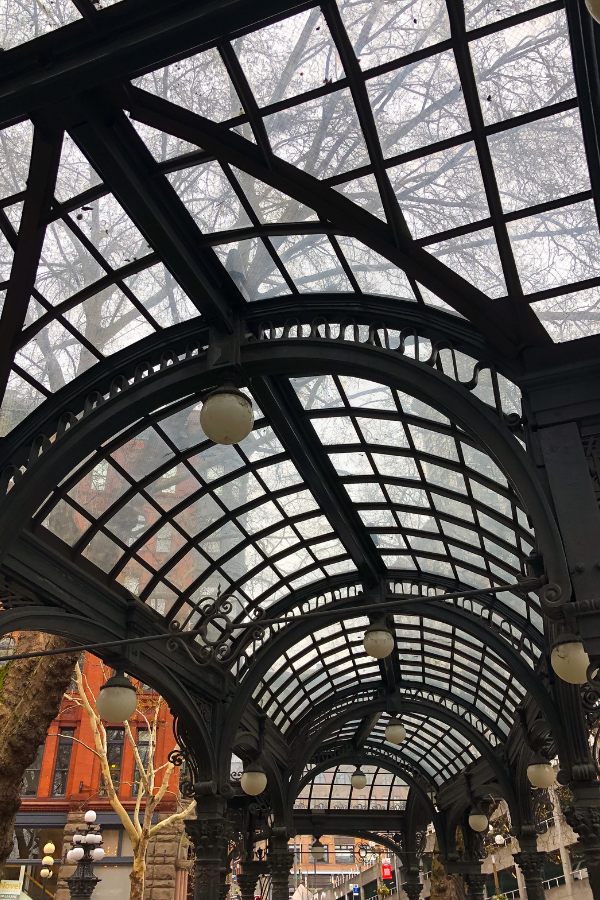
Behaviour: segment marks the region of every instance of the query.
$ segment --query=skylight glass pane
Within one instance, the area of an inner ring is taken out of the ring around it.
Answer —
[[[358,418],[358,424],[365,440],[369,443],[374,444],[382,444],[397,447],[408,447],[408,440],[403,426],[401,422],[384,419],[369,418],[362,416]]]
[[[110,355],[155,332],[155,329],[119,289],[112,287],[92,297],[65,313],[65,319],[71,324],[99,351],[104,355]],[[82,371],[97,360],[85,348],[78,365],[78,371]]]
[[[14,255],[14,253],[7,239],[4,234],[0,231],[0,279],[3,281],[8,281],[10,277]]]
[[[301,104],[265,117],[265,123],[273,153],[315,177],[324,178],[350,171],[369,162],[368,154],[350,91],[346,89]]]
[[[488,137],[504,211],[508,212],[546,202],[589,189],[589,177],[581,129],[579,111],[575,109]]]
[[[198,146],[170,134],[158,130],[144,123],[138,122],[132,119],[132,124],[150,151],[157,162],[162,162],[191,152],[198,151]]]
[[[414,300],[414,295],[407,276],[405,272],[354,238],[339,236],[338,242],[362,291],[368,293],[399,297],[403,299]]]
[[[347,197],[359,206],[372,214],[385,221],[385,215],[375,176],[368,174],[338,185],[333,185],[332,188]]]
[[[585,290],[535,302],[530,305],[555,342],[560,342],[573,340],[593,334],[600,334],[600,287],[593,287]]]
[[[317,7],[287,18],[237,39],[233,44],[243,69],[259,105],[263,106],[280,101],[322,86],[326,82],[337,80],[344,75],[343,68],[321,10]]]
[[[232,170],[252,208],[261,223],[269,224],[280,222],[298,222],[317,219],[316,213],[305,205],[256,178],[232,166]]]
[[[258,237],[217,246],[214,248],[217,255],[231,277],[244,296],[249,300],[255,300],[287,294],[291,292],[286,282],[262,240]]]
[[[2,21],[0,33],[0,45],[4,51],[10,49],[63,26],[82,17],[74,4],[69,0],[54,0],[52,4],[27,3],[23,4],[15,0],[5,0],[2,4]]]
[[[77,338],[59,322],[53,321],[47,325],[31,340],[16,353],[15,362],[31,376],[50,391],[54,393],[97,362],[97,358],[86,349]]]
[[[345,416],[341,417],[339,417],[325,419],[317,418],[311,420],[314,429],[323,444],[334,444],[359,443],[359,437],[350,418]]]
[[[126,284],[161,327],[167,327],[199,315],[199,310],[193,304],[163,264],[158,264],[124,280]]]
[[[55,189],[55,195],[58,200],[63,202],[101,183],[101,179],[83,154],[79,149],[68,133],[64,133]]]
[[[124,551],[117,544],[102,533],[98,533],[94,537],[83,551],[83,556],[107,574],[116,564],[122,556]]]
[[[544,0],[464,0],[467,29],[472,29],[496,22],[543,4]]]
[[[209,233],[250,226],[251,222],[223,170],[217,162],[208,162],[169,174],[169,180],[203,233]]]
[[[14,372],[10,372],[8,383],[0,409],[0,437],[4,437],[44,401],[46,396]]]
[[[390,180],[414,237],[419,238],[482,219],[489,215],[482,178],[474,145],[470,142],[455,148],[451,148],[389,169]]]
[[[369,96],[374,113],[383,151],[386,158],[464,133],[469,130],[469,122],[453,52],[446,51],[394,71],[380,75],[366,82]]]
[[[33,127],[31,121],[27,120],[10,127],[0,130],[0,199],[11,196],[25,190],[27,182],[29,167],[33,134]]]
[[[575,90],[566,17],[563,9],[486,36],[471,42],[470,47],[485,123],[489,124],[529,112],[574,96]]]
[[[543,290],[600,275],[600,239],[593,201],[586,202],[524,218],[508,224],[508,229],[516,262],[523,288],[526,293]]]
[[[244,113],[243,108],[216,47],[204,52],[182,60],[133,80],[133,84],[161,98],[218,122],[224,121]]]
[[[175,521],[192,537],[209,527],[226,513],[210,495],[205,496],[186,507],[186,508],[175,517]]]
[[[330,242],[326,235],[297,235],[284,238],[272,238],[272,242],[295,285],[301,293],[328,291],[352,291],[351,286]]]
[[[506,295],[506,287],[499,253],[493,229],[488,228],[433,244],[427,244],[427,251],[490,297],[495,298]]]
[[[403,4],[375,3],[363,0],[337,0],[341,15],[355,52],[363,70],[379,65],[409,54],[450,37],[450,31],[446,5],[442,0],[411,0]]]

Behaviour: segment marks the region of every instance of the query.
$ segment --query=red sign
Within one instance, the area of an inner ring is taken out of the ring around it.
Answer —
[[[391,859],[382,859],[382,878],[385,880],[392,879],[392,874]]]

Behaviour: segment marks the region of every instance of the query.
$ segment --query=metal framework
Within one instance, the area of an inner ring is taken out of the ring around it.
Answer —
[[[554,678],[548,654],[559,631],[579,632],[593,660],[600,658],[598,542],[600,515],[588,464],[600,435],[598,208],[600,203],[596,29],[580,0],[484,7],[469,0],[391,5],[232,0],[217,7],[199,0],[173,2],[60,0],[43,20],[9,0],[0,65],[0,633],[37,628],[101,647],[98,653],[159,689],[171,704],[201,817],[188,827],[197,849],[198,900],[216,900],[228,842],[235,839],[252,879],[253,836],[268,836],[274,900],[287,899],[288,839],[295,828],[369,836],[400,853],[415,894],[422,829],[433,821],[448,869],[480,878],[480,855],[467,831],[460,863],[454,836],[472,805],[501,797],[535,876],[535,822],[526,772],[533,750],[555,755],[575,797],[571,820],[584,843],[595,898],[600,898],[599,789],[578,689]],[[230,377],[243,386],[255,406],[255,429],[239,446],[215,446],[200,429],[199,410],[206,392]],[[229,776],[231,754],[264,764],[269,790],[252,805]],[[381,616],[397,638],[393,655],[380,663],[365,655],[361,639],[368,624]],[[207,649],[206,631],[219,610],[227,627],[217,653]],[[385,741],[385,723],[401,715],[408,733],[400,748]],[[348,773],[360,763],[369,774],[369,791],[352,791]],[[585,696],[586,711],[597,701],[593,683]]]

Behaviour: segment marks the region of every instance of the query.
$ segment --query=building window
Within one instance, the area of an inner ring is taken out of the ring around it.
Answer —
[[[107,760],[112,779],[115,792],[119,792],[124,741],[125,728],[116,728],[106,728]],[[102,777],[99,789],[99,796],[107,796],[106,786]]]
[[[56,758],[54,772],[51,794],[52,797],[64,797],[66,792],[75,728],[61,728],[60,733]]]
[[[31,764],[24,772],[21,791],[21,796],[36,796],[38,789],[45,746],[43,743],[38,749],[36,756]]]
[[[103,460],[94,467],[91,472],[91,480],[90,484],[91,490],[100,491],[104,491],[106,490],[109,467],[109,464],[107,460]]]
[[[335,862],[343,864],[352,864],[355,862],[354,849],[354,844],[345,845],[337,844],[335,846]]]
[[[136,745],[144,770],[147,770],[149,760],[150,744],[150,733],[148,729],[138,729]],[[134,772],[132,791],[132,796],[137,796],[140,788],[140,771],[136,760]]]

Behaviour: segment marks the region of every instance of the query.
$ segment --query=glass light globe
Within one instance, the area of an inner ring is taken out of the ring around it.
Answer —
[[[495,843],[500,846],[505,844],[505,840],[503,836],[501,835],[496,835],[495,838]]]
[[[48,878],[51,874],[51,870],[47,867],[43,867],[40,871],[40,876],[44,879]]]
[[[101,847],[95,847],[91,852],[91,856],[94,861],[99,861],[103,859],[105,854],[105,850]]]
[[[586,6],[589,12],[592,17],[596,22],[600,23],[600,4],[599,0],[585,0]]]
[[[380,623],[369,626],[364,635],[363,642],[365,652],[374,659],[382,659],[388,657],[392,652],[395,646],[395,638],[390,630]]]
[[[267,785],[267,776],[259,763],[255,762],[248,765],[244,771],[241,778],[241,786],[243,791],[250,796],[255,796],[263,792]]]
[[[252,430],[254,422],[254,414],[251,402],[247,396],[232,386],[226,386],[211,393],[205,400],[200,413],[200,424],[206,436],[217,444],[226,445],[238,443],[248,436]]]
[[[108,679],[106,683],[102,686],[96,700],[96,709],[101,718],[109,722],[121,722],[129,718],[135,711],[137,707],[137,695],[131,681],[121,672]]]
[[[483,832],[487,830],[488,826],[488,820],[486,815],[477,810],[472,810],[469,816],[468,823],[471,829],[476,832]]]
[[[93,836],[94,840],[94,843],[99,844],[102,842],[102,835],[98,833],[95,833]]]
[[[50,842],[46,843],[43,849],[44,854],[52,855],[55,851],[55,845],[53,842]]]
[[[318,862],[323,861],[325,856],[325,849],[323,845],[318,838],[311,846],[311,854],[314,860]]]
[[[84,836],[78,833],[77,833],[73,835],[72,841],[75,845],[76,844],[83,842],[84,838]]]
[[[351,783],[352,787],[356,790],[363,790],[366,786],[367,778],[366,780],[366,775],[362,772],[360,768],[357,768],[351,777]]]
[[[551,657],[552,668],[561,679],[571,684],[584,684],[587,680],[587,672],[590,662],[589,657],[584,648],[582,643],[573,636],[574,640],[556,644],[552,650]]]
[[[96,842],[96,836],[94,833],[90,833],[85,836],[85,839],[86,843],[91,844],[95,844]]]
[[[54,865],[54,858],[48,855],[45,855],[42,860],[42,864],[45,866],[50,866],[50,867]]]
[[[534,787],[541,788],[548,788],[556,782],[556,772],[550,763],[546,762],[537,762],[528,766],[527,771],[527,778]]]
[[[406,739],[407,732],[400,719],[395,718],[390,720],[385,729],[385,737],[388,742],[398,745]]]
[[[68,862],[77,862],[83,858],[84,854],[84,849],[80,846],[72,849],[68,852],[67,857]]]
[[[88,810],[85,814],[84,818],[86,823],[89,824],[93,824],[96,820],[97,816],[95,811],[93,810]]]

